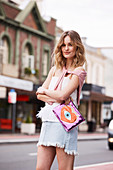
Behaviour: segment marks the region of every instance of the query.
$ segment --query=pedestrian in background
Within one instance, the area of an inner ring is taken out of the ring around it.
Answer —
[[[55,107],[61,103],[65,102],[65,104],[69,104],[70,96],[76,106],[78,107],[80,98],[80,94],[83,83],[81,84],[81,79],[84,80],[86,75],[86,73],[83,67],[83,66],[85,62],[85,51],[80,37],[78,33],[72,30],[71,31],[67,31],[62,34],[60,39],[53,53],[55,61],[55,65],[51,68],[47,78],[41,87],[38,88],[36,94],[38,99],[42,101],[46,102],[46,104],[44,108],[42,108],[38,115],[42,120],[42,126],[39,141],[37,145],[38,145],[37,157],[37,163],[36,170],[50,170],[52,164],[56,154],[57,157],[59,170],[73,170],[74,160],[74,158],[77,154],[77,140],[78,128],[76,127],[71,130],[72,131],[67,132],[59,121],[54,114],[52,110]],[[65,76],[63,80],[61,89],[57,88],[59,89],[54,90],[57,81],[60,76],[63,72],[64,67],[67,71],[67,74]],[[73,71],[75,74],[70,73]]]

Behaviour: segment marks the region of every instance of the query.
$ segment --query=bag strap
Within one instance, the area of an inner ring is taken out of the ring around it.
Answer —
[[[63,72],[56,83],[54,90],[59,89],[61,90],[63,80],[67,72],[67,71],[63,66]]]

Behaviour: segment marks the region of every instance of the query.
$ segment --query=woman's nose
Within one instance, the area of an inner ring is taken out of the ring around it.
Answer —
[[[68,50],[68,45],[66,45],[65,48],[65,50]]]

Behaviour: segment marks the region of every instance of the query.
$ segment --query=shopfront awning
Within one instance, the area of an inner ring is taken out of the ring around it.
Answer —
[[[103,94],[94,92],[91,92],[90,97],[91,100],[94,100],[104,102],[109,101],[113,101],[113,97],[107,96]]]
[[[86,91],[88,92],[83,92],[83,100],[91,100],[101,102],[108,102],[113,101],[113,97],[107,96],[105,94],[93,92],[91,91]]]
[[[16,89],[29,91],[33,91],[33,82],[25,80],[14,78],[0,75],[0,86],[5,87],[13,88]]]
[[[113,101],[113,97],[111,96],[107,96],[105,93],[105,87],[92,84],[88,84],[86,82],[83,86],[82,93],[82,99],[85,100],[89,101],[89,100],[101,102],[109,102]]]

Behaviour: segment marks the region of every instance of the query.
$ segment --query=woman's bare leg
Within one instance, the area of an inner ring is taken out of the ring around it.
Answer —
[[[37,157],[37,161],[36,170],[50,170],[50,168],[55,157],[56,153],[56,148],[51,146],[38,146]]]
[[[65,153],[63,148],[58,148],[57,146],[56,151],[56,153],[57,157],[59,170],[73,170],[74,160],[74,155],[70,155]]]

